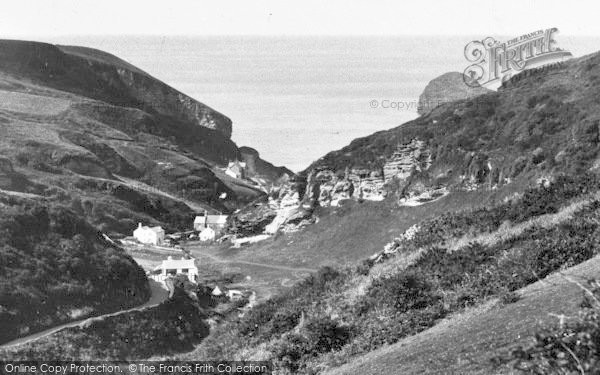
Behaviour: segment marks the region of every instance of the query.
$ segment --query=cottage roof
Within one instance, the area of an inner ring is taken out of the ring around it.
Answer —
[[[225,224],[228,217],[227,215],[208,215],[206,221],[207,224]]]
[[[140,222],[136,230],[143,229],[141,230],[147,231],[149,230],[158,233],[164,233],[164,231],[162,227],[160,226],[150,227],[146,226],[142,226],[142,225]]]
[[[196,268],[194,259],[187,259],[183,258],[179,259],[173,259],[170,255],[167,260],[163,260],[161,265],[158,266],[154,269],[189,269]]]

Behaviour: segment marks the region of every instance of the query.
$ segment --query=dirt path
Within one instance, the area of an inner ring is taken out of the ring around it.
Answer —
[[[313,273],[318,271],[315,269],[297,267],[293,267],[269,264],[253,262],[241,260],[231,259],[222,258],[215,255],[209,253],[203,252],[198,248],[189,249],[193,254],[209,258],[216,263],[238,264],[242,264],[284,271],[294,272],[298,272]]]
[[[203,212],[206,210],[209,212],[215,212],[217,211],[207,205],[203,205],[199,203],[191,201],[182,197],[178,197],[174,195],[151,186],[139,181],[121,176],[115,175],[120,181],[129,187],[137,190],[141,190],[153,194],[163,196],[170,199],[183,203],[193,210],[197,212]]]
[[[29,343],[50,335],[67,328],[79,326],[83,327],[95,321],[102,320],[108,317],[111,317],[130,312],[143,310],[157,305],[166,300],[169,294],[167,290],[159,283],[149,279],[149,284],[151,291],[151,295],[148,301],[141,305],[136,307],[127,309],[94,317],[84,319],[63,324],[31,335],[16,339],[7,343],[0,345],[0,348],[4,349]]]

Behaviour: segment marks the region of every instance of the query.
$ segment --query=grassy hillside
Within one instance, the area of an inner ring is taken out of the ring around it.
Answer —
[[[220,169],[230,161],[243,158],[241,151],[230,139],[231,121],[223,115],[166,85],[122,60],[105,52],[79,47],[65,47],[33,42],[0,40],[0,141],[0,157],[12,164],[11,169],[32,183],[37,189],[17,183],[15,179],[0,179],[0,189],[33,193],[62,200],[65,205],[79,205],[78,201],[98,204],[85,212],[88,219],[108,232],[129,233],[138,221],[180,229],[190,229],[195,211],[207,209],[213,211],[229,212],[264,194],[256,186],[242,186],[223,181]],[[256,164],[261,166],[260,174],[268,180],[277,178],[288,170],[275,167],[257,158]],[[142,209],[144,200],[152,202],[149,210]],[[122,189],[133,190],[124,195]],[[227,192],[225,200],[218,198]],[[142,184],[151,189],[141,189]]]
[[[434,326],[445,317],[497,297],[506,303],[519,299],[514,292],[557,270],[579,264],[597,254],[599,237],[598,214],[600,205],[592,193],[598,191],[600,184],[595,176],[580,178],[560,177],[552,186],[528,191],[523,197],[496,206],[446,215],[422,222],[415,236],[398,238],[395,252],[382,263],[365,262],[361,265],[339,269],[325,268],[305,281],[258,306],[241,319],[234,319],[210,335],[188,359],[228,357],[242,359],[272,359],[285,372],[315,373],[337,366],[356,356],[396,342]],[[509,234],[515,228],[510,235],[499,236],[500,240],[483,244],[475,242],[451,251],[447,246],[467,235],[487,234],[501,231]],[[543,216],[549,225],[538,225],[536,219]],[[526,231],[519,230],[520,225],[531,222]],[[574,214],[569,207],[575,204],[579,207]]]
[[[1,193],[0,198],[1,215],[0,223],[0,343],[71,320],[139,305],[148,298],[149,292],[145,272],[122,249],[115,247],[103,239],[99,232],[68,208],[48,202]]]
[[[395,373],[410,374],[428,374],[451,373],[480,375],[497,374],[564,374],[566,369],[580,373],[576,362],[559,343],[562,338],[570,349],[587,348],[589,341],[579,341],[579,345],[572,345],[577,341],[577,332],[572,328],[577,322],[584,295],[582,289],[568,279],[575,280],[587,286],[586,279],[596,278],[600,267],[600,258],[596,256],[590,260],[565,270],[561,274],[555,273],[520,290],[514,302],[506,303],[492,298],[483,304],[449,316],[430,329],[364,355],[353,358],[346,364],[324,372],[331,375],[352,374],[374,375]],[[553,367],[534,367],[543,363],[535,357],[552,358],[556,360]],[[578,353],[580,360],[597,357],[597,350],[592,350],[589,357]],[[560,314],[565,316],[567,325],[560,329]],[[552,334],[558,335],[560,340],[546,340]],[[516,371],[515,364],[524,369],[530,367],[530,371]],[[518,350],[519,346],[526,348],[526,352]],[[584,373],[594,373],[589,367]],[[594,330],[584,330],[591,333],[595,338]],[[519,357],[510,355],[514,350]],[[568,365],[557,365],[559,361]]]

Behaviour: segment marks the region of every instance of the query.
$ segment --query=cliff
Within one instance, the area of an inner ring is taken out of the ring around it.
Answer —
[[[110,104],[146,110],[218,131],[226,137],[230,139],[232,128],[231,120],[222,114],[157,80],[141,70],[122,60],[105,52],[89,48],[72,46],[56,46],[44,43],[2,40],[0,44],[0,67],[3,71],[48,87],[103,101]]]

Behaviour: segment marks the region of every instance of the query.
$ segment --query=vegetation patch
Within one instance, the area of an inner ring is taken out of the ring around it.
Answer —
[[[93,315],[139,305],[150,297],[145,272],[121,249],[105,241],[97,231],[67,208],[56,205],[47,206],[32,200],[0,195],[0,206],[2,213],[0,220],[0,342],[5,342],[73,319],[79,310]]]
[[[135,311],[114,316],[95,321],[84,327],[67,328],[55,334],[16,348],[0,352],[0,356],[14,360],[38,360],[42,358],[49,360],[89,359],[134,360],[146,358],[156,355],[165,355],[180,352],[189,351],[208,334],[209,327],[204,321],[206,316],[195,302],[180,289],[177,289],[178,293],[168,300],[157,306],[141,311]]]

